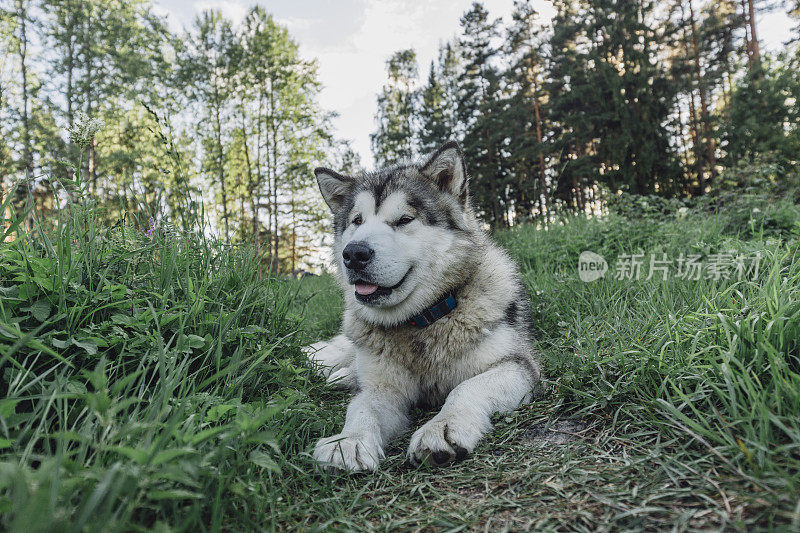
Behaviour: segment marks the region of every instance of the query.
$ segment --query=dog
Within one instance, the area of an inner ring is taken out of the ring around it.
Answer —
[[[335,274],[344,292],[345,307],[342,333],[330,341],[313,344],[306,351],[332,385],[354,390],[342,432],[318,441],[312,456],[323,469],[374,471],[385,456],[385,445],[409,426],[409,410],[416,405],[442,406],[437,414],[412,434],[408,452],[410,462],[441,466],[465,458],[490,429],[493,413],[511,411],[528,400],[542,373],[530,341],[530,299],[510,258],[486,235],[471,204],[468,177],[461,148],[456,141],[448,141],[422,162],[403,164],[350,177],[322,167],[314,170],[323,197],[333,214]]]

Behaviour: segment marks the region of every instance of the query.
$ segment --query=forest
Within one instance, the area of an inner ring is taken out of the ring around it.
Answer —
[[[33,203],[46,220],[59,205],[73,200],[77,190],[84,191],[102,208],[107,220],[118,220],[123,213],[133,214],[144,232],[155,226],[186,228],[201,213],[205,227],[227,242],[253,242],[272,270],[291,271],[299,267],[305,255],[319,244],[325,212],[316,192],[312,171],[315,162],[346,168],[354,157],[347,144],[332,137],[328,114],[316,103],[320,87],[315,62],[301,59],[296,42],[263,7],[254,6],[239,25],[215,11],[204,11],[184,33],[173,33],[149,0],[124,1],[14,0],[0,10],[0,182],[5,192],[14,188],[17,208]],[[81,187],[72,182],[83,175]]]
[[[506,227],[567,212],[600,214],[617,193],[687,199],[750,185],[757,168],[795,169],[800,151],[800,57],[795,41],[778,54],[765,54],[760,50],[757,18],[768,11],[788,10],[799,30],[800,6],[751,0],[698,1],[556,0],[553,20],[541,20],[533,2],[516,1],[512,21],[497,20],[478,2],[460,18],[462,33],[440,47],[438,61],[419,66],[413,49],[397,51],[387,62],[388,82],[378,96],[377,129],[370,138],[377,162],[385,164],[404,157],[412,158],[435,148],[443,137],[454,136],[461,141],[472,178],[472,192],[485,220],[494,227]]]
[[[496,19],[477,1],[461,16],[461,33],[441,45],[438,60],[420,69],[413,49],[400,50],[387,60],[388,81],[377,97],[376,131],[370,136],[376,165],[417,158],[448,138],[459,140],[467,157],[475,198],[485,222],[495,228],[536,220],[546,221],[563,212],[601,213],[619,192],[675,198],[694,198],[740,184],[752,163],[783,168],[794,166],[800,149],[798,51],[792,42],[779,55],[761,53],[756,18],[767,11],[784,10],[793,17],[800,14],[798,5],[752,0],[698,1],[556,0],[553,20],[542,20],[531,1],[516,1],[511,20]],[[227,242],[253,242],[272,270],[289,272],[318,261],[326,223],[325,212],[315,191],[311,169],[321,162],[349,173],[360,170],[360,160],[347,142],[333,136],[329,113],[317,104],[320,87],[316,62],[302,59],[291,35],[262,7],[253,7],[239,25],[215,11],[204,11],[185,32],[172,32],[151,1],[14,0],[0,12],[0,185],[17,196],[17,207],[33,204],[43,217],[74,196],[80,137],[88,144],[80,162],[85,190],[112,221],[124,213],[139,213],[143,232],[155,225],[186,227],[189,214],[203,212],[205,226]],[[78,131],[91,120],[96,131]]]

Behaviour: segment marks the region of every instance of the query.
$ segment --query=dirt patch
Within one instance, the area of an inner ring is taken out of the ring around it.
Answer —
[[[529,443],[545,443],[551,445],[563,445],[577,440],[581,440],[589,427],[588,422],[577,419],[564,419],[566,420],[545,421],[535,424],[527,428],[523,436],[523,440]]]

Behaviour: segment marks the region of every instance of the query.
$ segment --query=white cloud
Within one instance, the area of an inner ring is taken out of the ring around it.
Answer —
[[[291,34],[300,31],[309,30],[313,24],[312,20],[306,18],[292,17],[276,17],[275,19],[277,23],[287,28]]]
[[[386,81],[385,62],[394,51],[407,48],[415,48],[420,68],[420,76],[423,80],[431,61],[437,57],[439,44],[458,35],[460,17],[472,5],[470,0],[452,1],[442,0],[423,2],[408,0],[373,0],[363,5],[363,12],[357,14],[359,22],[355,30],[331,40],[308,40],[304,38],[307,32],[314,32],[322,22],[317,20],[295,33],[304,56],[319,58],[320,76],[324,86],[320,99],[322,105],[340,113],[334,124],[340,136],[351,139],[366,166],[372,165],[369,138],[375,127],[376,95]],[[484,3],[492,16],[509,18],[514,0],[494,0]]]
[[[249,9],[246,2],[234,0],[202,0],[192,3],[196,14],[206,10],[218,10],[233,22],[238,23],[244,19]]]

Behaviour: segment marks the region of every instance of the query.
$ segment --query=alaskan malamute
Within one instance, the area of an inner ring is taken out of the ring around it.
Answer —
[[[402,165],[349,177],[322,167],[314,170],[322,193],[334,216],[334,255],[338,280],[344,291],[343,333],[330,341],[311,345],[307,352],[323,368],[329,383],[357,391],[350,401],[342,433],[317,441],[313,456],[322,466],[357,471],[375,470],[383,458],[385,445],[407,427],[410,407],[419,404],[442,406],[439,412],[412,435],[407,455],[412,462],[443,465],[468,455],[491,426],[490,418],[494,412],[512,410],[527,399],[540,377],[540,368],[531,348],[529,337],[529,297],[510,258],[489,240],[471,208],[467,174],[459,144],[450,140],[422,163]]]

